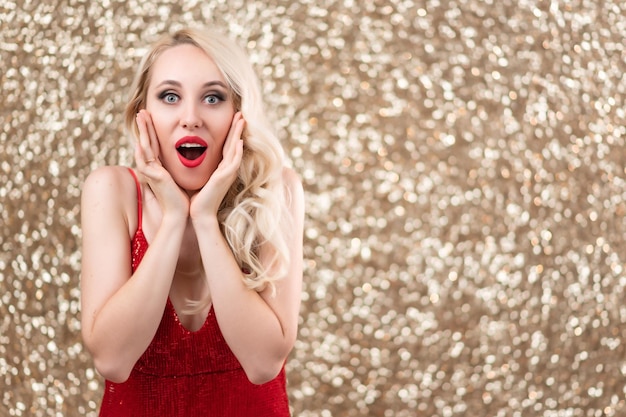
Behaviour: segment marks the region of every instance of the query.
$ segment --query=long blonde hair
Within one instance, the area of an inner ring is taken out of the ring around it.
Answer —
[[[247,125],[243,133],[244,151],[237,178],[230,188],[221,204],[218,214],[222,232],[243,273],[244,283],[249,288],[260,292],[269,286],[275,293],[275,281],[285,275],[289,259],[286,236],[289,230],[285,191],[282,176],[284,154],[278,139],[269,126],[265,116],[258,79],[246,54],[239,46],[221,33],[204,30],[184,29],[164,37],[155,44],[144,57],[137,72],[125,112],[125,124],[128,131],[137,136],[138,132],[135,121],[137,112],[144,108],[153,64],[164,50],[183,44],[191,44],[203,50],[215,63],[227,81],[236,111],[241,111]],[[208,300],[189,301],[191,311],[199,311],[208,305]],[[262,245],[268,258],[261,260],[259,254]]]

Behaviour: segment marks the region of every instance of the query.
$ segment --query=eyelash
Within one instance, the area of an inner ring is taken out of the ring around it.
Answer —
[[[162,101],[166,102],[168,104],[173,104],[177,102],[180,98],[178,95],[170,91],[164,91],[158,95],[158,98]],[[217,104],[220,102],[225,101],[225,99],[223,95],[218,93],[212,93],[205,96],[204,95],[203,101],[205,101],[209,98],[214,98],[217,100],[216,101],[212,103],[207,103],[210,104]],[[168,102],[167,99],[168,96],[172,96],[176,97],[176,101],[174,102]]]
[[[216,104],[225,100],[223,96],[220,94],[216,93],[212,93],[205,96],[204,99],[206,102],[206,99],[211,98],[215,98],[217,102],[208,104]]]
[[[173,96],[176,97],[177,101],[179,98],[179,96],[172,92],[168,91],[164,91],[158,95],[158,98],[162,101],[167,102],[166,98],[169,96]]]

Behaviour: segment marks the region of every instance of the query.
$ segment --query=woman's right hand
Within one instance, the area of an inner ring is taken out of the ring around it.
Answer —
[[[189,218],[189,198],[178,186],[160,161],[159,143],[149,112],[141,111],[136,120],[139,132],[135,150],[136,172],[147,185],[141,193],[150,197],[149,219],[150,237],[149,245],[138,267],[133,270],[132,236],[135,231],[129,221],[137,212],[137,190],[126,169],[122,167],[104,167],[90,174],[84,186],[81,201],[82,252],[81,287],[82,335],[86,347],[93,354],[95,366],[102,375],[115,382],[126,381],[137,361],[150,345],[158,328],[173,280]],[[156,218],[161,210],[161,219],[158,226]]]
[[[135,150],[135,160],[138,172],[146,179],[148,185],[158,201],[164,217],[169,214],[187,218],[189,214],[189,199],[182,189],[177,185],[168,171],[163,167],[159,157],[159,143],[151,117],[147,110],[143,109],[138,112],[136,119],[139,135],[139,139],[136,143]]]

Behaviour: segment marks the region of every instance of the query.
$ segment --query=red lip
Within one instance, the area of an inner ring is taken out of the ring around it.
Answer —
[[[178,152],[179,159],[184,166],[190,168],[196,167],[202,163],[206,155],[206,150],[208,146],[207,142],[201,138],[196,136],[187,136],[180,139],[176,142],[175,146]],[[180,149],[185,147],[197,149],[202,154],[192,159],[190,159],[184,156]]]

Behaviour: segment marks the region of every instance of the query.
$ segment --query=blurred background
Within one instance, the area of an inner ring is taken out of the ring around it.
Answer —
[[[80,192],[87,173],[104,164],[133,165],[132,144],[122,131],[122,112],[134,70],[146,48],[159,34],[191,24],[221,27],[248,51],[261,80],[268,111],[292,165],[302,177],[306,193],[305,276],[299,338],[287,364],[290,401],[294,416],[504,416],[589,417],[626,415],[626,105],[626,4],[621,0],[377,0],[229,1],[125,0],[3,0],[0,15],[0,416],[96,416],[104,384],[80,341]]]

